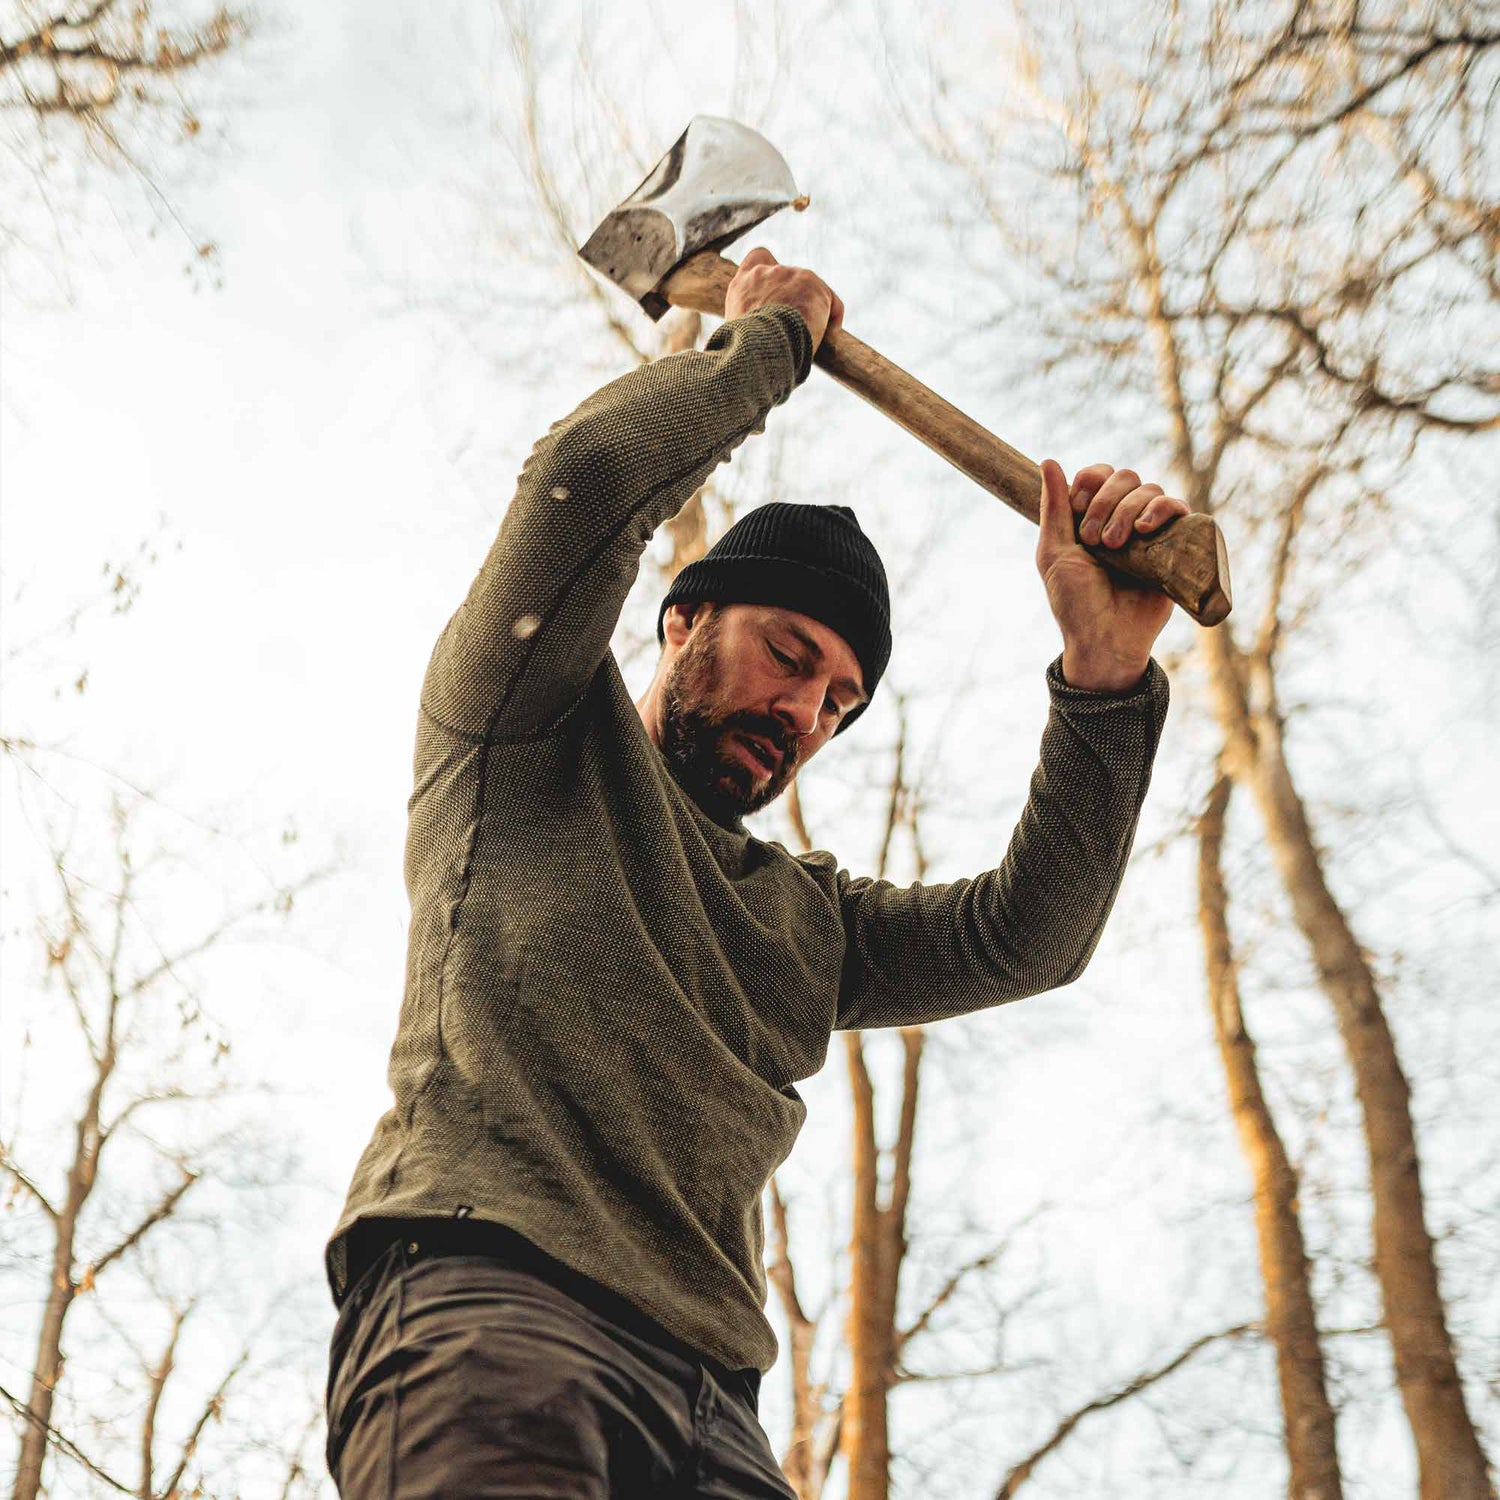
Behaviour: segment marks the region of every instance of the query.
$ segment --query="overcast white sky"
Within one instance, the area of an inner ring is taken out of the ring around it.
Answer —
[[[185,275],[191,240],[126,208],[124,229],[71,241],[64,292],[0,292],[0,519],[7,651],[72,607],[103,567],[158,534],[163,550],[132,613],[19,665],[6,685],[5,732],[35,732],[155,789],[183,815],[218,818],[247,837],[213,844],[212,869],[182,902],[254,880],[254,863],[344,854],[345,872],[304,904],[293,945],[248,950],[213,968],[207,999],[233,1037],[242,1069],[286,1089],[281,1118],[300,1141],[306,1179],[277,1253],[314,1279],[350,1170],[386,1100],[384,1068],[399,1003],[407,912],[400,867],[418,685],[431,645],[483,555],[530,442],[622,362],[605,337],[512,312],[510,323],[469,313],[507,272],[476,185],[505,168],[486,121],[509,107],[513,73],[482,6],[428,9],[339,2],[275,18],[233,68],[228,143],[173,196],[194,237],[214,240],[217,268]],[[995,1232],[1043,1200],[1064,1206],[1027,1254],[1070,1293],[1071,1325],[1058,1331],[1090,1366],[1126,1374],[1212,1326],[1257,1314],[1248,1214],[1217,1211],[1245,1191],[1218,1109],[1221,1086],[1200,994],[1188,863],[1179,855],[1138,867],[1088,977],[1067,993],[937,1029],[923,1131],[937,1181],[959,1180],[928,1204],[930,1226],[970,1214]],[[1042,669],[1058,648],[1021,523],[817,375],[734,466],[753,495],[758,468],[777,453],[791,497],[850,500],[900,578],[907,551],[935,511],[954,518],[947,540],[897,609],[893,689],[956,681],[976,657],[983,673],[950,710],[930,697],[917,740],[941,747],[942,795],[928,840],[937,879],[997,863],[1024,791],[1045,714]],[[875,140],[857,160],[817,127],[821,111],[858,119],[859,84],[839,77],[843,31],[809,20],[798,46],[828,45],[826,97],[786,99],[752,45],[747,86],[820,213],[775,221],[755,241],[822,271],[846,298],[848,324],[1034,455],[1150,464],[1122,431],[1049,430],[1045,408],[986,390],[982,364],[891,289],[913,273],[898,174],[888,178],[889,242],[843,230],[839,200],[892,171]],[[1338,695],[1387,694],[1392,715],[1415,705],[1412,736],[1465,839],[1494,848],[1495,816],[1476,754],[1485,710],[1471,679],[1448,680],[1427,641],[1387,631],[1377,652],[1339,648]],[[662,150],[695,112],[733,113],[736,45],[730,6],[704,4],[668,47],[643,44],[621,107]],[[805,1275],[816,1286],[844,1228],[822,1205],[828,1166],[844,1160],[842,1060],[805,1090],[813,1114],[786,1176],[797,1189]],[[12,936],[36,868],[15,774],[6,770],[1,1084],[14,1091],[18,1033],[36,989],[37,952]],[[868,870],[880,800],[831,764],[806,794],[815,838]],[[1059,1398],[1020,1381],[998,1394],[1039,1439]],[[1297,1040],[1320,1018],[1316,1001],[1294,993],[1268,1030]],[[875,782],[894,731],[889,696],[862,727]],[[1186,795],[1170,781],[1154,788],[1141,843],[1161,835]],[[1399,1427],[1377,1413],[1365,1436],[1389,1445],[1395,1495],[1409,1462]],[[762,1413],[778,1448],[785,1437],[784,1364],[769,1379]],[[951,1390],[901,1407],[913,1433],[952,1411]],[[958,1254],[918,1245],[929,1288]],[[939,278],[924,290],[960,319],[964,292]],[[1013,1435],[973,1477],[981,1484],[1018,1452]],[[625,7],[639,41],[668,13]],[[87,692],[47,696],[86,660]],[[616,197],[636,185],[639,163],[620,164]],[[1179,781],[1194,746],[1184,737],[1168,773]],[[956,1341],[946,1351],[956,1366],[986,1357]],[[555,59],[559,106],[578,81]],[[1167,735],[1190,734],[1186,704],[1177,707]],[[1179,616],[1165,642],[1180,648],[1192,627]],[[74,796],[99,783],[58,770]],[[893,1061],[890,1039],[872,1039],[880,1066]],[[302,843],[277,853],[289,820]],[[1150,1417],[1131,1441],[1158,1442]]]

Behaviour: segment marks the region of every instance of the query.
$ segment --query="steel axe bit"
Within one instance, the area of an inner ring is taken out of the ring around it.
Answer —
[[[672,305],[723,317],[727,288],[738,267],[718,252],[784,206],[807,206],[778,150],[753,129],[726,119],[698,115],[635,191],[607,216],[578,252],[590,266],[623,289],[656,320]],[[1039,466],[843,328],[828,329],[814,359],[821,368],[886,414],[1015,511],[1038,524],[1042,483]],[[1218,625],[1231,610],[1229,569],[1223,535],[1212,517],[1197,512],[1176,517],[1149,535],[1133,537],[1120,548],[1090,545],[1089,552],[1112,569],[1161,589],[1202,626]]]

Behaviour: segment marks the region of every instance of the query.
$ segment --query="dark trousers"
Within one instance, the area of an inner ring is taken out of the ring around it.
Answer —
[[[344,1500],[523,1500],[650,1500],[795,1500],[757,1417],[758,1371],[732,1371],[696,1355],[653,1322],[573,1273],[541,1274],[556,1265],[538,1252],[474,1254],[452,1248],[452,1228],[437,1222],[411,1229],[355,1269],[333,1335],[327,1396],[329,1469]]]

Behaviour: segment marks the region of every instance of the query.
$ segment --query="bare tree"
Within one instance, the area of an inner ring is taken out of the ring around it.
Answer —
[[[0,1171],[33,1211],[25,1240],[36,1244],[40,1308],[12,1493],[16,1500],[32,1500],[41,1490],[49,1442],[58,1434],[55,1407],[67,1366],[70,1318],[84,1299],[103,1297],[114,1273],[164,1237],[192,1235],[192,1202],[234,1157],[250,1182],[243,1161],[257,1154],[228,1104],[240,1090],[228,1077],[229,1040],[200,1001],[192,977],[195,961],[248,930],[256,918],[290,914],[297,896],[326,871],[242,904],[196,937],[163,944],[145,919],[154,867],[171,862],[162,850],[143,858],[131,829],[131,810],[117,794],[110,810],[114,875],[109,885],[89,874],[88,859],[57,838],[49,851],[59,897],[57,909],[37,922],[45,984],[61,990],[81,1061],[76,1105],[70,1110],[66,1149],[54,1156],[45,1130],[24,1141],[18,1100],[0,1143]],[[204,1426],[221,1411],[229,1386],[249,1358],[248,1351],[229,1366],[185,1440],[165,1491],[153,1489],[158,1433],[157,1412],[193,1300],[171,1305],[166,1352],[143,1367],[144,1411],[140,1494],[175,1493],[195,1455]],[[48,1051],[49,1070],[63,1057],[61,1035]],[[32,1026],[52,1032],[40,1014]]]
[[[197,930],[181,913],[202,908],[208,865],[223,866],[223,851],[188,858],[156,831],[159,819],[186,822],[218,842],[224,833],[105,768],[67,739],[21,730],[10,719],[0,727],[8,828],[36,834],[34,862],[16,837],[7,843],[8,954],[6,1084],[0,1099],[0,1181],[4,1186],[4,1303],[30,1326],[6,1328],[7,1339],[29,1339],[30,1390],[0,1391],[19,1421],[13,1495],[32,1496],[61,1482],[46,1476],[49,1452],[120,1493],[166,1497],[206,1484],[217,1458],[204,1445],[246,1380],[288,1351],[275,1309],[292,1301],[286,1288],[266,1288],[270,1312],[236,1306],[235,1237],[263,1234],[288,1170],[288,1146],[252,1107],[260,1088],[236,1077],[231,1035],[202,996],[202,966],[216,954],[286,927],[298,897],[334,872],[331,864],[278,884],[266,862],[256,859],[265,886],[209,914]],[[29,632],[22,623],[4,650],[7,711],[16,713],[18,681],[31,716],[40,723],[48,697],[88,692],[88,648],[80,624],[129,614],[162,544],[153,536],[102,570],[102,586],[53,624]],[[102,782],[111,788],[103,817],[87,810]],[[238,1328],[247,1330],[235,1355],[216,1347]],[[29,945],[36,958],[24,973],[18,957]],[[252,1440],[279,1451],[281,1433]],[[280,844],[299,841],[289,823]],[[127,1481],[133,1447],[138,1477]]]
[[[1493,352],[1495,270],[1496,224],[1484,185],[1493,169],[1492,86],[1499,34],[1481,5],[1373,6],[1297,1],[1272,8],[1170,7],[1145,34],[1105,28],[1083,13],[1029,7],[1018,12],[1018,110],[1004,111],[970,93],[933,87],[926,112],[909,122],[948,175],[969,185],[998,235],[1037,281],[1027,305],[1033,369],[1068,378],[1092,402],[1106,391],[1155,437],[1172,477],[1193,508],[1234,523],[1242,597],[1239,616],[1198,638],[1198,657],[1226,749],[1224,767],[1257,806],[1281,884],[1343,1038],[1361,1109],[1369,1169],[1374,1258],[1399,1389],[1417,1449],[1423,1498],[1494,1495],[1454,1355],[1427,1218],[1408,1082],[1385,1011],[1385,987],[1329,877],[1329,859],[1293,768],[1277,691],[1278,645],[1336,591],[1430,442],[1485,433],[1499,422]],[[1261,580],[1257,636],[1243,639],[1247,579]],[[1151,391],[1159,421],[1131,392]],[[1028,220],[1011,211],[1018,200],[1036,207]]]
[[[1266,1303],[1265,1330],[1276,1349],[1285,1438],[1290,1465],[1288,1493],[1292,1500],[1331,1500],[1343,1494],[1332,1402],[1329,1397],[1307,1256],[1298,1208],[1298,1183],[1262,1084],[1254,1043],[1246,1026],[1228,919],[1228,899],[1222,853],[1226,817],[1233,783],[1223,772],[1215,780],[1199,824],[1199,919],[1204,943],[1208,998],[1241,1148],[1252,1175],[1261,1271]]]
[[[213,243],[190,230],[175,205],[162,175],[166,149],[174,143],[201,143],[205,122],[188,86],[193,77],[240,45],[251,31],[249,10],[221,5],[200,19],[178,20],[172,5],[150,0],[19,0],[0,24],[0,161],[10,185],[0,217],[0,247],[26,244],[45,235],[53,242],[49,250],[34,246],[41,262],[57,262],[67,247],[66,219],[82,212],[81,196],[92,166],[129,174],[152,205],[187,236],[198,264],[213,261]]]

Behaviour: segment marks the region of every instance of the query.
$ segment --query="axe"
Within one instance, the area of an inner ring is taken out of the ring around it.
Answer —
[[[584,261],[635,299],[655,321],[672,305],[723,317],[727,288],[738,267],[718,252],[782,207],[806,208],[783,157],[761,135],[736,121],[698,115],[635,191],[610,212],[578,252]],[[1034,525],[1040,516],[1041,473],[1037,465],[842,327],[827,330],[814,361],[835,379],[864,398]],[[1222,533],[1211,516],[1194,513],[1176,517],[1149,535],[1134,535],[1120,548],[1087,547],[1091,554],[1111,569],[1162,590],[1202,626],[1217,625],[1231,612],[1229,571]]]

